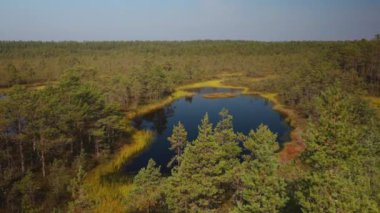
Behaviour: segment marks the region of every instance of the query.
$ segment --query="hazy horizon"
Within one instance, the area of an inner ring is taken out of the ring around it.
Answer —
[[[325,41],[348,40],[370,39],[380,32],[380,0],[365,0],[361,1],[349,0],[325,0],[317,1],[285,0],[281,1],[269,0],[238,0],[234,1],[224,0],[195,0],[191,1],[181,0],[142,0],[138,1],[122,0],[101,1],[69,0],[65,1],[33,0],[26,2],[19,0],[2,0],[0,4],[0,40],[5,41],[144,41],[183,41],[206,40],[280,41]]]

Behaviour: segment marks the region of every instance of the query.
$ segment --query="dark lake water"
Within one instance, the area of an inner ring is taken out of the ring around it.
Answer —
[[[205,113],[208,113],[210,121],[215,124],[220,120],[219,113],[223,108],[228,109],[233,118],[234,131],[241,132],[247,134],[251,129],[255,129],[262,123],[268,126],[270,130],[278,134],[278,142],[282,143],[288,140],[291,128],[285,121],[283,116],[278,112],[274,111],[270,102],[260,97],[240,95],[231,98],[213,99],[209,99],[203,98],[203,94],[218,92],[236,92],[236,90],[227,89],[203,88],[195,91],[196,95],[190,98],[182,98],[163,108],[145,115],[134,120],[134,125],[139,129],[147,129],[155,131],[157,134],[150,146],[126,164],[122,171],[128,174],[136,172],[147,165],[148,160],[151,158],[155,160],[158,165],[161,165],[161,171],[167,174],[170,170],[167,168],[167,164],[175,153],[169,150],[170,145],[167,139],[172,133],[173,126],[180,121],[183,123],[188,133],[188,140],[191,141],[197,137],[198,130],[198,126]]]

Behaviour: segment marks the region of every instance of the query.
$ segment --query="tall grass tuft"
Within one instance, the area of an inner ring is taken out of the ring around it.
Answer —
[[[131,138],[131,142],[123,146],[118,153],[114,155],[112,159],[98,166],[89,173],[86,178],[85,183],[88,193],[89,199],[95,202],[94,212],[125,212],[125,203],[126,197],[131,187],[131,179],[128,177],[121,178],[117,176],[116,181],[112,181],[112,179],[108,178],[121,169],[125,162],[147,147],[154,136],[153,132],[143,130],[141,131],[136,131]]]

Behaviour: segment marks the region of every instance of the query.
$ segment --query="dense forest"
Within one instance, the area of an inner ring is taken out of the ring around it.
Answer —
[[[173,127],[173,135],[167,139],[176,154],[171,163],[171,175],[162,174],[153,159],[133,179],[132,187],[123,198],[123,211],[135,212],[380,212],[380,123],[379,119],[380,87],[380,39],[354,41],[314,42],[193,41],[183,42],[0,42],[0,211],[19,212],[70,212],[103,211],[84,184],[85,179],[96,166],[108,161],[125,143],[131,143],[135,130],[130,124],[130,118],[125,114],[148,104],[157,103],[171,95],[181,85],[220,78],[228,85],[243,86],[254,92],[268,92],[276,94],[278,102],[297,112],[297,118],[303,124],[301,137],[306,149],[295,158],[285,162],[278,160],[281,149],[276,141],[276,135],[263,125],[246,135],[234,132],[231,116],[226,109],[220,112],[220,121],[214,125],[209,121],[207,113],[200,123],[198,137],[193,141],[188,141],[186,128],[180,123]],[[259,81],[250,81],[254,78],[263,79]]]

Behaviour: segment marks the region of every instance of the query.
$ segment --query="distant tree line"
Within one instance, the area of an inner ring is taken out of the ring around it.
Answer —
[[[164,74],[173,78],[170,80],[176,83],[183,81],[193,81],[213,77],[224,72],[229,73],[238,72],[255,76],[278,73],[293,72],[298,63],[302,63],[307,58],[318,58],[330,64],[333,68],[348,73],[355,73],[366,82],[367,90],[372,94],[380,94],[380,74],[380,40],[372,40],[323,42],[265,42],[243,41],[200,41],[178,42],[20,42],[0,41],[0,86],[6,87],[14,84],[37,83],[58,80],[66,70],[78,68],[95,70],[97,74],[92,78],[108,89],[111,89],[117,79],[121,77],[134,78],[134,77],[143,78],[147,70],[158,70],[168,73]]]

